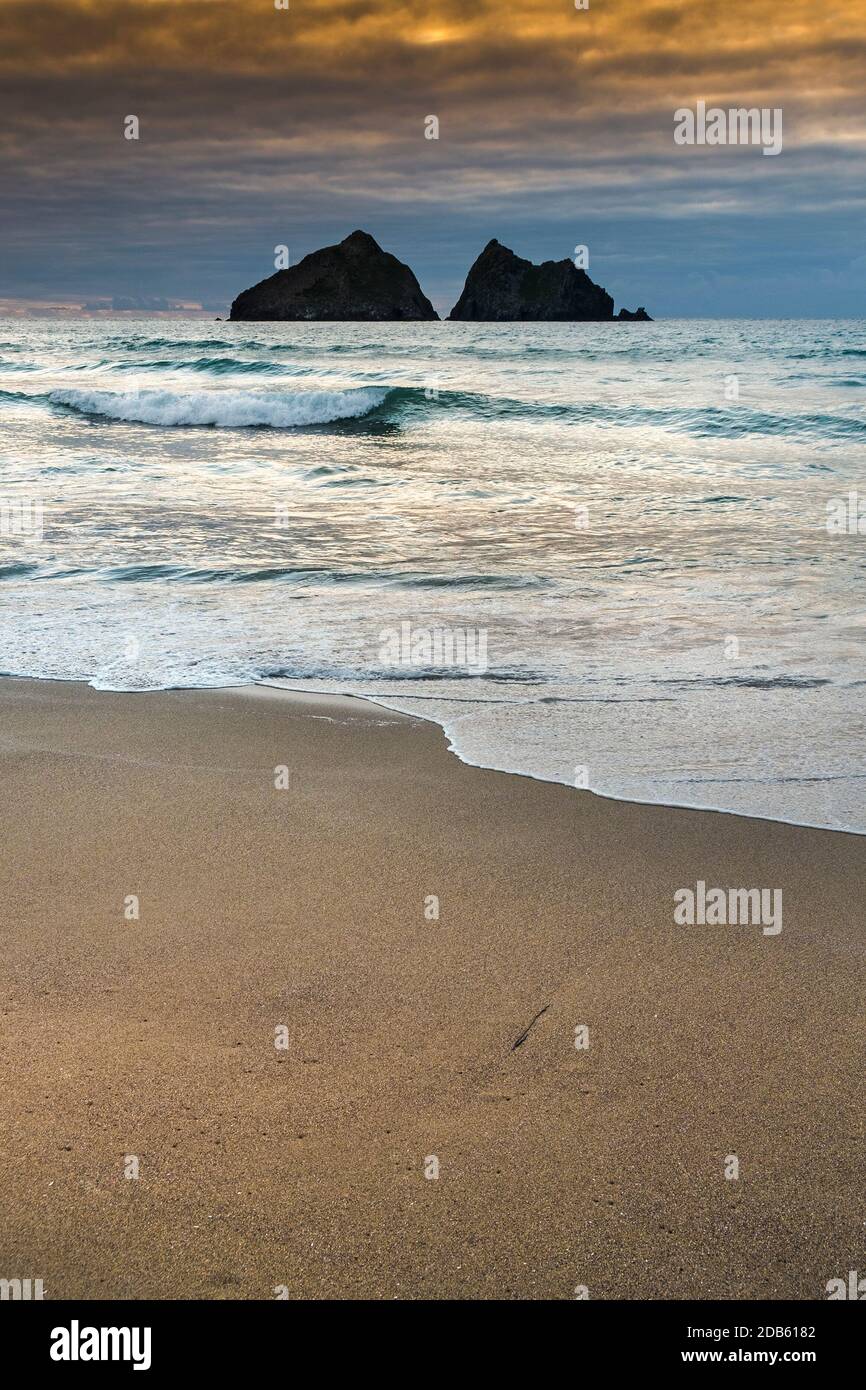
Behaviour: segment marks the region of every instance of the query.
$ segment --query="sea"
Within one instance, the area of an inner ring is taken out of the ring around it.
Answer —
[[[866,833],[866,321],[675,320],[629,324],[248,324],[202,318],[0,319],[0,674],[85,681],[104,691],[266,686],[356,695],[440,724],[454,753],[468,763],[570,785],[617,799],[703,808]]]

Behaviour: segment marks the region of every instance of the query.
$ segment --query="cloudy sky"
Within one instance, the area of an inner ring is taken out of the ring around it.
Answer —
[[[273,271],[274,245],[287,243],[293,260],[362,226],[413,268],[438,309],[447,312],[459,294],[467,268],[491,235],[533,260],[567,257],[579,243],[589,246],[589,273],[621,303],[661,315],[866,315],[866,6],[859,0],[594,0],[583,11],[568,0],[296,0],[284,11],[271,0],[0,0],[0,302],[73,303],[105,298],[196,301],[219,311],[241,290]],[[782,108],[785,148],[775,159],[755,147],[675,146],[673,111],[701,100],[712,106]],[[124,139],[124,118],[139,117],[140,140]],[[439,117],[439,140],[424,139],[427,116]]]

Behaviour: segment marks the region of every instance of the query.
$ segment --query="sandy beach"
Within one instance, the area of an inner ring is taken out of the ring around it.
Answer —
[[[44,1278],[47,1298],[274,1298],[507,1299],[631,1298],[823,1298],[827,1281],[864,1267],[864,838],[718,814],[615,803],[575,790],[462,765],[437,727],[357,701],[292,698],[276,691],[107,694],[78,684],[2,680],[3,842],[0,876],[3,1117],[0,1276]],[[782,890],[785,927],[676,925],[673,894],[696,881]]]

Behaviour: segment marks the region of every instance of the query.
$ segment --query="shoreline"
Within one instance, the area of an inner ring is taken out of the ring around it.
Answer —
[[[458,749],[446,725],[434,717],[397,709],[394,705],[386,703],[386,698],[367,694],[359,695],[351,694],[342,698],[371,703],[388,711],[431,724],[442,732],[447,742],[448,750],[466,766],[479,770],[497,772],[507,776],[522,777],[545,785],[560,786],[579,792],[584,792],[601,800],[629,805],[693,811],[767,822],[826,833],[848,835],[856,837],[866,836],[866,831],[847,827],[826,826],[813,822],[789,819],[752,812],[744,812],[707,804],[694,804],[665,800],[652,801],[611,794],[590,787],[580,788],[566,782],[544,777],[528,771],[488,763],[474,762]],[[274,687],[268,680],[261,680],[248,687],[230,687],[239,691],[260,688],[275,688],[291,695],[315,695],[325,699],[332,698],[328,693],[307,691],[287,686]],[[405,700],[430,698],[404,695],[396,698]]]
[[[75,683],[3,678],[0,685],[6,811],[0,893],[3,940],[3,1067],[8,1160],[3,1192],[2,1276],[44,1277],[48,1298],[270,1298],[280,1285],[294,1298],[572,1298],[580,1285],[594,1298],[823,1298],[826,1283],[862,1263],[863,1021],[862,837],[743,817],[611,800],[529,777],[475,768],[450,754],[440,726],[352,697],[295,699],[280,687],[123,694]],[[675,925],[674,893],[698,882],[777,887],[785,893],[784,929]],[[289,770],[286,790],[274,787],[274,768]],[[124,917],[128,896],[138,897],[139,917]],[[440,900],[438,920],[424,915],[432,894]]]
[[[666,800],[648,800],[615,795],[589,787],[584,788],[521,769],[473,761],[457,745],[446,723],[435,717],[418,712],[401,710],[387,700],[427,700],[432,697],[407,695],[392,697],[336,691],[308,690],[302,687],[276,684],[277,678],[263,678],[235,685],[155,687],[138,690],[119,690],[93,686],[85,679],[12,675],[0,672],[0,684],[10,681],[79,686],[109,695],[149,696],[187,692],[253,696],[260,691],[272,691],[297,702],[316,701],[369,705],[399,717],[428,724],[440,731],[446,741],[448,751],[467,767],[530,780],[542,784],[588,794],[602,801],[642,807],[692,811],[774,824],[823,833],[863,838],[866,831],[844,826],[828,826],[813,822],[736,810],[709,804],[696,804]]]

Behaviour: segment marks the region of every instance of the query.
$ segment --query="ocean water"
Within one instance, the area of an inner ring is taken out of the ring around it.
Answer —
[[[442,724],[456,753],[468,762],[589,788],[613,797],[709,808],[866,832],[866,593],[866,324],[862,321],[672,321],[649,324],[378,324],[264,325],[117,318],[99,322],[0,321],[0,673],[77,680],[116,690],[268,684],[363,695]]]

